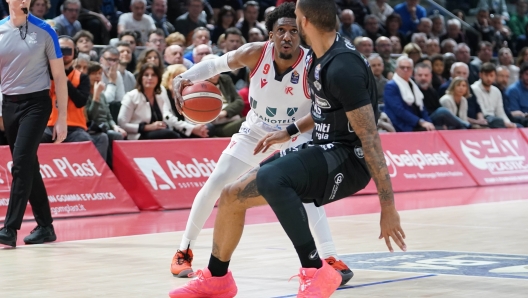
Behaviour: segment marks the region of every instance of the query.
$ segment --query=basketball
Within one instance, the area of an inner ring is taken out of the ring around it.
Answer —
[[[184,103],[182,108],[184,116],[189,120],[195,123],[201,124],[208,123],[216,119],[222,110],[223,106],[221,91],[213,84],[207,81],[200,81],[194,83],[194,84],[183,89],[182,95]]]

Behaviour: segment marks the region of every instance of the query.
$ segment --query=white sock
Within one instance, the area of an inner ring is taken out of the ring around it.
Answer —
[[[180,245],[180,250],[185,250],[189,248],[193,248],[196,240],[206,221],[212,213],[215,204],[219,197],[224,186],[233,182],[240,176],[249,170],[251,166],[230,155],[222,154],[213,172],[195,198],[191,210],[187,223],[185,232]]]
[[[324,259],[331,257],[338,259],[336,250],[328,223],[325,211],[323,207],[317,207],[312,203],[308,204],[303,204],[307,213],[310,227],[312,233],[318,245],[319,255]]]

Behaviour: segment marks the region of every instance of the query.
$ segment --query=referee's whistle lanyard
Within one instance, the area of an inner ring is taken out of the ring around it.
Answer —
[[[22,9],[26,16],[25,28],[25,32],[23,36],[22,31],[23,26],[21,26],[17,29],[19,29],[20,37],[24,40],[26,39],[28,31],[28,20],[29,16],[27,8],[22,8]]]

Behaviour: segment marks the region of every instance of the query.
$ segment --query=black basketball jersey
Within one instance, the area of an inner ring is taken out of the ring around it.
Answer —
[[[368,105],[372,106],[377,121],[379,114],[377,106],[377,92],[376,83],[368,62],[355,48],[349,41],[337,34],[335,42],[327,52],[320,58],[315,57],[315,53],[311,49],[307,57],[308,80],[312,102],[311,114],[315,122],[313,133],[313,144],[324,144],[336,142],[351,146],[361,146],[361,142],[355,133],[347,117],[346,112]]]

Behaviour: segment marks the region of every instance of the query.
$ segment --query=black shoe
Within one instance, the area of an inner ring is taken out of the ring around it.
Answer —
[[[29,235],[24,238],[24,242],[27,244],[42,244],[42,243],[55,241],[57,237],[56,236],[54,229],[52,225],[51,225],[47,227],[38,226],[31,231]]]
[[[6,245],[13,247],[16,247],[17,233],[17,231],[10,228],[4,227],[0,229],[0,243]]]

